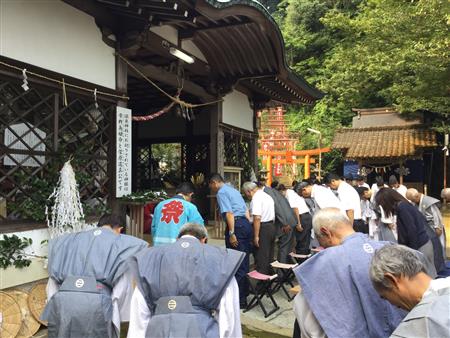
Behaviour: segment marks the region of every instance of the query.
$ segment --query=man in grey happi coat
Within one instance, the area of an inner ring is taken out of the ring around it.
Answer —
[[[371,263],[370,277],[375,288],[380,295],[394,305],[405,310],[410,311],[392,334],[390,338],[407,338],[411,337],[432,338],[450,338],[450,277],[433,280],[427,273],[423,263],[414,251],[409,248],[399,245],[388,245],[376,251]]]
[[[44,320],[48,320],[48,336],[65,338],[70,337],[76,338],[83,337],[95,338],[120,337],[120,322],[128,320],[132,289],[132,276],[125,261],[148,246],[146,242],[131,236],[119,234],[122,229],[120,217],[113,215],[104,215],[99,221],[97,229],[70,234],[53,239],[49,243],[48,267],[49,277],[47,288],[48,303],[42,316]]]
[[[234,276],[244,257],[244,253],[236,250],[219,248],[205,244],[207,235],[204,227],[196,224],[188,223],[181,228],[178,241],[172,244],[150,248],[136,255],[132,265],[137,270],[138,282],[132,297],[128,338],[145,337],[184,337],[188,338],[209,337],[213,338],[222,337],[238,338],[242,336],[240,323],[239,290]]]
[[[445,229],[442,218],[442,215],[440,211],[440,202],[438,199],[419,193],[415,188],[409,188],[406,193],[406,198],[415,204],[416,204],[419,210],[425,217],[428,225],[436,234],[441,244],[444,261],[446,260],[446,242]]]
[[[271,187],[263,186],[263,191],[273,198],[275,206],[275,224],[277,228],[278,248],[278,255],[277,260],[282,263],[291,263],[289,255],[293,248],[295,235],[294,230],[297,225],[297,218],[286,197],[282,195],[279,191]]]

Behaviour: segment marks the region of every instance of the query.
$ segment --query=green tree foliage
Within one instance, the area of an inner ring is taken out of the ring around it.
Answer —
[[[423,0],[409,1],[387,0],[369,0],[361,9],[360,13],[353,17],[345,13],[340,13],[335,10],[328,12],[321,20],[330,30],[340,32],[344,37],[325,61],[324,73],[329,75],[327,79],[320,82],[322,89],[333,94],[336,101],[349,108],[353,106],[366,107],[393,105],[402,113],[426,112],[429,116],[435,113],[434,120],[441,128],[443,122],[447,121],[450,111],[449,83],[450,75],[449,53],[450,47],[450,31],[448,23],[450,8],[450,3],[446,0]]]
[[[279,10],[275,15],[282,29],[286,45],[288,59],[292,68],[325,93],[325,97],[313,107],[290,107],[289,117],[293,131],[300,132],[302,136],[299,147],[304,149],[317,146],[317,136],[306,132],[308,127],[320,130],[323,134],[323,145],[330,145],[335,129],[350,124],[352,115],[351,107],[365,108],[385,106],[395,106],[401,113],[410,114],[423,111],[428,120],[432,119],[437,130],[449,130],[449,109],[450,105],[448,81],[450,77],[449,56],[450,45],[449,24],[450,3],[446,0],[284,0],[278,5]]]

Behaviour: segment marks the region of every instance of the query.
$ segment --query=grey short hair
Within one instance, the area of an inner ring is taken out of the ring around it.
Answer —
[[[254,190],[259,187],[257,185],[257,184],[253,182],[249,181],[243,184],[242,189],[245,192],[249,192]]]
[[[385,278],[385,274],[389,273],[395,276],[401,276],[410,278],[415,276],[421,272],[427,273],[424,265],[415,251],[405,246],[401,245],[388,244],[375,252],[371,264],[369,273],[371,281],[376,289],[390,289],[392,286],[390,281]]]
[[[208,237],[207,231],[205,227],[205,226],[195,223],[185,223],[181,228],[179,232],[178,238],[180,238],[185,235],[190,235],[195,237],[200,240],[201,240]]]
[[[450,188],[444,188],[443,190],[442,188],[441,194],[441,198],[445,199],[448,202],[450,202]]]
[[[346,224],[351,227],[353,227],[349,220],[347,216],[343,214],[341,210],[337,208],[333,208],[329,207],[330,208],[323,208],[316,212],[314,216],[312,221],[315,234],[320,237],[320,228],[326,228],[332,231],[340,224]]]

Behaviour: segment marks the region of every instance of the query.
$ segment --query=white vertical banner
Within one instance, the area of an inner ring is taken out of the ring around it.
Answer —
[[[118,198],[131,193],[131,163],[132,141],[132,127],[131,129],[132,117],[131,110],[123,107],[117,107],[116,122],[116,197]]]

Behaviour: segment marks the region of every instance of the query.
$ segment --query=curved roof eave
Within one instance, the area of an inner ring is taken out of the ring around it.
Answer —
[[[279,64],[279,77],[285,81],[301,88],[307,95],[316,100],[321,99],[325,94],[318,89],[311,85],[304,79],[293,71],[289,66],[286,61],[284,40],[278,25],[274,19],[264,6],[259,2],[255,0],[230,0],[226,1],[222,0],[201,0],[196,2],[196,9],[200,12],[206,11],[208,15],[214,14],[208,11],[206,7],[201,4],[204,3],[217,10],[229,10],[231,15],[239,15],[243,13],[240,10],[243,6],[250,7],[256,12],[257,16],[252,16],[252,19],[269,29],[268,33],[271,35],[272,41],[276,47],[276,53],[281,64]]]

